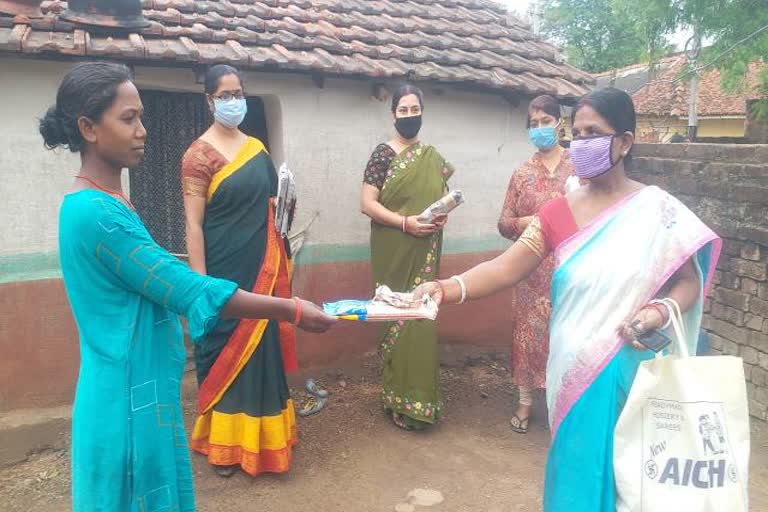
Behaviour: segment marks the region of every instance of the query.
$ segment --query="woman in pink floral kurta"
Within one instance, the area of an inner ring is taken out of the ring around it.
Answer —
[[[556,100],[548,96],[541,96],[534,99],[529,106],[528,119],[529,139],[539,150],[515,172],[510,181],[498,228],[503,237],[514,240],[526,229],[532,217],[546,201],[564,195],[566,179],[573,174],[573,168],[568,152],[559,145],[559,135],[561,123],[560,108]],[[544,388],[548,348],[548,326],[550,311],[550,282],[554,265],[550,256],[528,279],[517,286],[509,310],[512,315],[512,381],[520,390],[519,405],[511,420],[512,430],[521,433],[527,433],[532,404],[532,390]]]

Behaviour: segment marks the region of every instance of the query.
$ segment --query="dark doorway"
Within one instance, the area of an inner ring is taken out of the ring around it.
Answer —
[[[147,141],[145,151],[145,159],[141,166],[130,170],[130,192],[131,200],[154,239],[164,248],[175,254],[186,254],[184,207],[181,190],[180,169],[182,158],[189,145],[204,132],[213,120],[203,94],[166,92],[162,91],[142,90],[141,97],[145,108],[143,121],[147,131]],[[266,118],[264,104],[260,97],[248,98],[248,114],[240,128],[246,133],[260,139],[269,148]]]

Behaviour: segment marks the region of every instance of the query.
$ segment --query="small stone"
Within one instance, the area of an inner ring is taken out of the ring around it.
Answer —
[[[415,489],[409,492],[408,497],[411,504],[414,505],[424,507],[430,507],[442,503],[444,500],[442,493],[436,490],[424,489]]]
[[[339,383],[338,383],[341,388],[346,388],[347,384],[348,383],[344,380],[340,380]]]
[[[486,399],[489,397],[488,393],[484,391],[483,390],[480,394],[481,398]]]
[[[415,506],[411,504],[407,503],[398,503],[394,508],[395,512],[414,512],[415,510]]]

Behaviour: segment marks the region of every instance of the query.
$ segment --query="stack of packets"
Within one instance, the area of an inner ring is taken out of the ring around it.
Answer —
[[[450,192],[445,196],[431,205],[417,217],[419,221],[429,223],[438,215],[446,215],[465,202],[464,196],[461,190],[455,190]]]
[[[378,322],[406,320],[435,320],[438,313],[438,306],[430,296],[425,296],[417,302],[412,293],[400,293],[391,291],[388,286],[380,286],[376,291],[373,300],[362,301],[358,300],[346,300],[330,303],[324,303],[323,308],[325,313],[343,320]]]

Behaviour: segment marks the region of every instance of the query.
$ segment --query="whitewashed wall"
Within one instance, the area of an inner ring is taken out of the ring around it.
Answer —
[[[370,81],[332,79],[321,89],[315,86],[309,76],[289,74],[246,73],[247,93],[265,96],[273,154],[278,165],[285,158],[298,177],[301,204],[297,225],[301,226],[308,217],[316,212],[320,215],[310,231],[309,244],[366,244],[369,231],[367,220],[359,213],[358,196],[364,166],[375,144],[387,140],[393,131],[388,101],[372,99]],[[59,62],[0,57],[0,199],[0,256],[55,251],[58,206],[78,167],[77,157],[65,151],[45,151],[36,123],[54,101],[58,83],[71,64]],[[532,149],[527,143],[524,126],[525,102],[516,108],[496,95],[465,92],[441,85],[442,94],[426,86],[423,140],[436,146],[458,169],[452,187],[464,189],[469,201],[452,219],[447,237],[458,239],[487,239],[496,235],[496,222],[509,177],[518,164],[530,156]],[[175,91],[202,91],[191,70],[175,68],[136,67],[136,84],[141,88]]]

